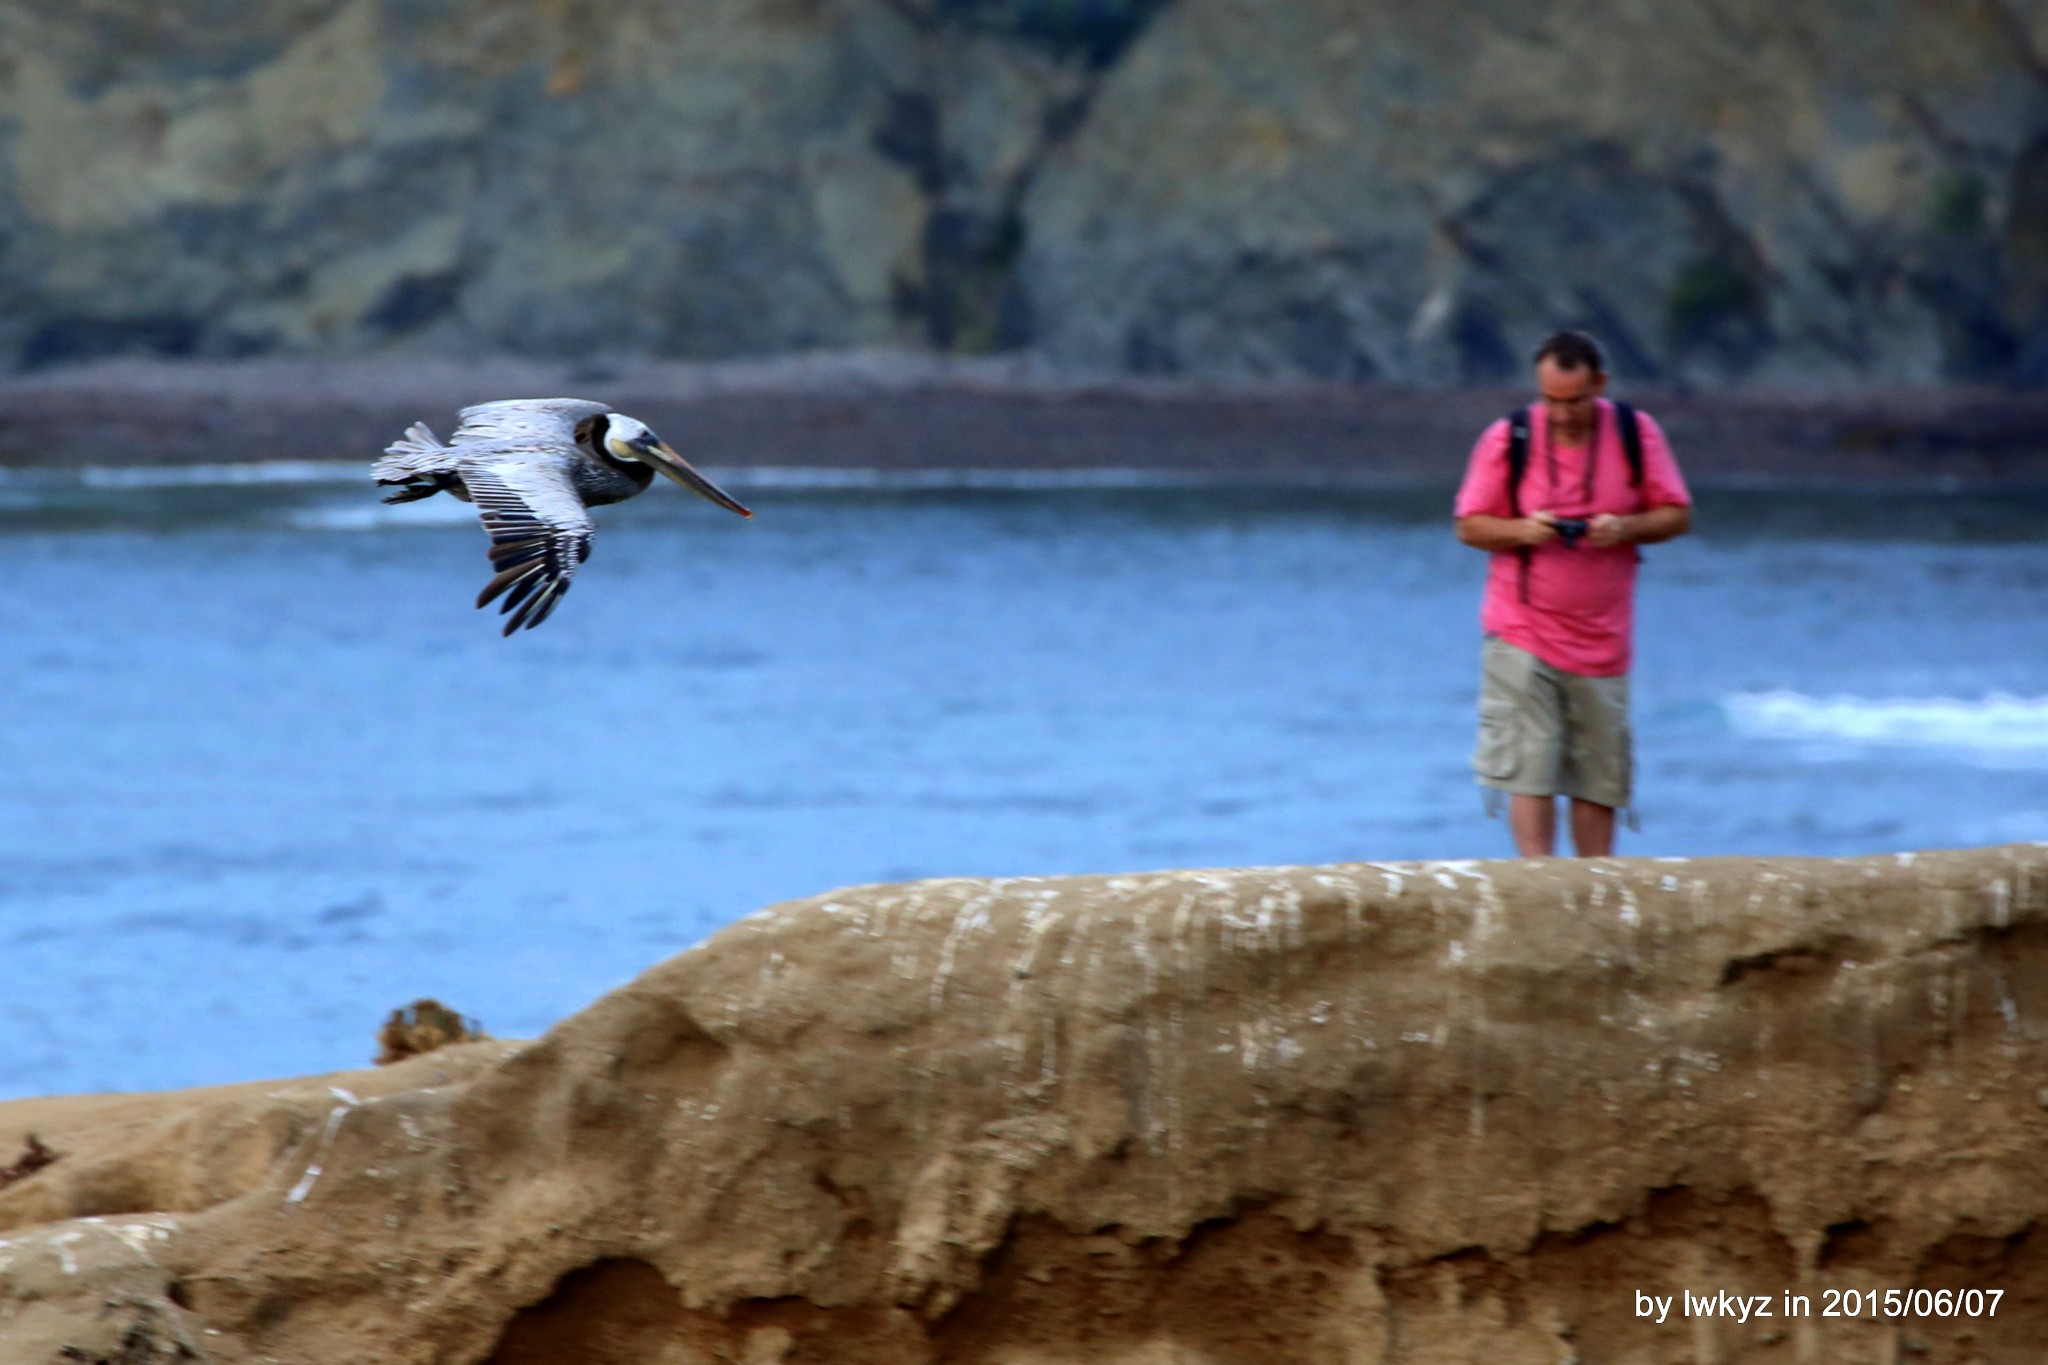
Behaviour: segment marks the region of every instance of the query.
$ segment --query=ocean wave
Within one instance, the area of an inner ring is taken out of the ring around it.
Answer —
[[[1786,691],[1735,694],[1721,700],[1724,711],[1736,732],[1751,737],[1840,745],[1945,750],[1990,766],[2048,766],[2048,698],[1994,693],[1976,698],[1864,698],[1842,695],[1819,697]]]
[[[1017,471],[956,469],[884,470],[868,468],[710,467],[704,473],[720,486],[743,491],[893,491],[978,490],[1035,491],[1167,488],[1197,486],[1188,478],[1132,469],[1100,469]],[[459,524],[475,520],[474,507],[447,496],[392,507],[373,500],[356,505],[330,501],[285,512],[280,519],[296,529],[327,531],[368,531],[402,527]]]
[[[294,529],[316,531],[371,531],[395,528],[468,524],[475,523],[477,512],[471,504],[449,497],[437,497],[407,504],[388,505],[374,499],[359,504],[332,502],[290,510],[280,519]]]
[[[1226,480],[1213,472],[1111,467],[1037,469],[726,466],[706,464],[705,474],[721,484],[750,489],[830,490],[962,490],[1159,489],[1208,487]],[[0,469],[0,486],[27,488],[89,487],[98,489],[368,483],[368,460],[360,461],[278,461],[241,464],[142,466],[92,466],[75,469]]]
[[[76,482],[87,487],[109,489],[368,482],[367,463],[354,461],[275,461],[254,463],[177,466],[92,466],[75,471]]]
[[[886,470],[867,468],[741,467],[708,466],[704,473],[721,486],[746,492],[995,490],[1024,491],[1200,487],[1199,479],[1177,474],[1130,469],[1092,469],[1017,471],[960,469]],[[345,503],[331,499],[279,513],[279,520],[296,529],[323,531],[370,531],[394,528],[470,523],[477,515],[471,505],[448,496],[393,506],[370,499],[366,490],[366,501]]]
[[[1033,491],[1075,489],[1139,490],[1208,487],[1220,481],[1215,475],[1201,472],[1112,467],[1018,470],[985,468],[911,468],[757,466],[749,467],[706,468],[706,475],[723,485],[747,489],[830,490],[1002,490]]]

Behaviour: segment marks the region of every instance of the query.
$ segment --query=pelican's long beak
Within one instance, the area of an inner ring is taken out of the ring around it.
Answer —
[[[633,443],[649,463],[676,482],[714,503],[744,517],[752,518],[750,510],[731,497],[706,478],[664,441],[648,440]]]

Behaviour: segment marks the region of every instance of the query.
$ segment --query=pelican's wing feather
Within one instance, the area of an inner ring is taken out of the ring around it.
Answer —
[[[502,612],[510,615],[503,634],[540,625],[560,602],[580,564],[589,556],[594,525],[573,484],[571,466],[579,457],[572,447],[539,457],[523,451],[503,451],[463,461],[460,473],[491,539],[489,554],[496,573],[476,602],[479,609],[503,594]]]
[[[586,418],[613,411],[608,405],[592,400],[569,398],[500,400],[471,406],[460,410],[461,424],[452,438],[452,444],[491,443],[516,443],[538,447],[557,444],[574,447],[576,425]]]

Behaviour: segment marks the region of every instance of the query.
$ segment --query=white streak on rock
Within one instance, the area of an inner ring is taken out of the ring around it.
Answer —
[[[322,1163],[346,1115],[359,1102],[349,1092],[334,1087],[330,1092],[343,1101],[331,1111],[316,1144],[313,1156],[300,1179],[286,1196],[287,1204],[301,1204],[306,1200],[323,1171]]]

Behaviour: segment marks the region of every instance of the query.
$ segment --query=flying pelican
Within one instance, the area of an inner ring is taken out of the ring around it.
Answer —
[[[376,484],[393,488],[382,500],[395,505],[445,492],[476,505],[491,542],[489,555],[496,573],[477,598],[480,609],[503,593],[501,612],[511,614],[502,634],[540,625],[560,602],[580,564],[589,556],[594,524],[586,508],[629,500],[650,486],[657,470],[712,502],[748,518],[752,513],[709,481],[643,423],[593,400],[557,398],[504,400],[463,408],[452,441],[444,446],[422,422],[414,425],[372,466]]]

